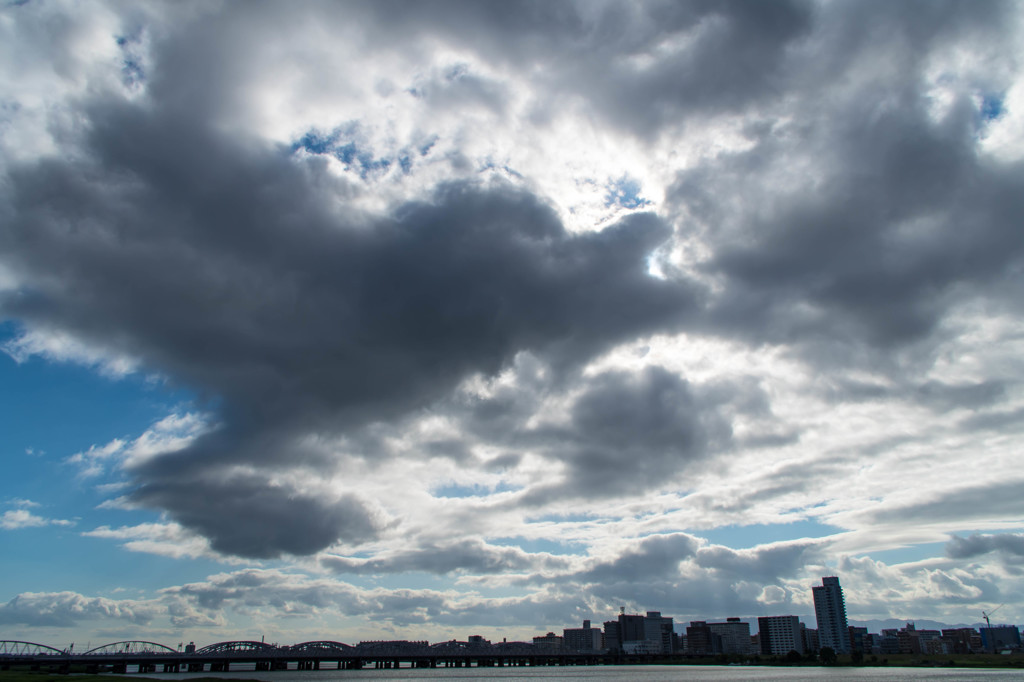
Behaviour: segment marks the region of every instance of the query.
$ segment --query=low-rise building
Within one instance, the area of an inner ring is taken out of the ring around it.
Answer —
[[[943,639],[946,640],[950,648],[950,653],[960,654],[975,653],[980,653],[984,651],[980,633],[973,628],[952,628],[941,630]]]
[[[549,652],[560,651],[563,649],[563,638],[554,634],[553,632],[548,632],[546,635],[533,638],[533,644],[540,650]]]

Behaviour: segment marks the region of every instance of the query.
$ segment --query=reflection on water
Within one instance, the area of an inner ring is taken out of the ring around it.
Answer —
[[[651,666],[614,666],[470,668],[337,671],[292,671],[260,672],[239,670],[231,673],[160,674],[147,676],[165,682],[174,682],[204,677],[216,677],[228,680],[258,679],[268,682],[359,682],[374,680],[393,682],[408,680],[457,680],[461,682],[511,682],[521,680],[543,680],[549,682],[589,680],[628,680],[632,682],[748,682],[752,680],[791,680],[802,682],[821,680],[880,682],[899,682],[933,680],[958,681],[1024,680],[1024,673],[1018,670],[970,670],[951,668],[845,668],[737,666]]]

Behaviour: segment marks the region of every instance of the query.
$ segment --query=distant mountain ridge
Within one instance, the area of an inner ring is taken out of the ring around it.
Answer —
[[[884,629],[901,629],[909,623],[913,623],[918,630],[938,630],[970,627],[979,630],[987,625],[983,622],[978,622],[971,624],[950,624],[927,619],[904,619],[890,618],[866,620],[848,619],[848,626],[866,627],[869,633],[878,634]],[[751,635],[757,634],[758,628],[757,616],[740,618],[742,622],[747,622],[750,626]],[[816,628],[815,616],[811,615],[799,615],[799,620],[809,628]],[[681,634],[685,633],[686,622],[675,623],[677,631]],[[1009,624],[1002,621],[993,621],[993,626]],[[710,620],[707,622],[725,622],[726,618],[722,618],[717,621]],[[1023,631],[1024,625],[1014,625]]]
[[[918,630],[937,630],[969,627],[979,629],[986,626],[984,622],[969,624],[949,624],[937,621],[925,619],[910,619],[906,620],[891,618],[890,619],[858,620],[848,619],[848,626],[867,627],[869,633],[880,633],[882,629],[900,629],[912,622]],[[998,625],[994,621],[992,625]]]

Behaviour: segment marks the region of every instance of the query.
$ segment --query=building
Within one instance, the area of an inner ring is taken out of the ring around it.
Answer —
[[[663,617],[660,612],[650,611],[645,615],[625,614],[623,610],[615,621],[604,622],[604,648],[611,652],[666,654],[673,654],[675,638],[673,619],[669,617]]]
[[[603,636],[601,629],[597,628],[591,628],[591,620],[583,620],[583,628],[568,628],[563,630],[563,646],[565,651],[580,652],[587,652],[598,651],[604,649]]]
[[[656,648],[655,653],[668,654],[673,653],[673,643],[674,625],[672,617],[663,617],[659,611],[648,611],[644,619],[644,640]]]
[[[548,652],[555,652],[563,650],[563,638],[554,634],[553,632],[548,632],[545,636],[533,637],[533,644],[540,650]]]
[[[637,642],[646,641],[646,631],[645,616],[639,615],[628,615],[621,612],[618,618],[620,643],[625,651],[625,644],[629,642]]]
[[[937,630],[916,630],[917,646],[921,654],[938,655],[953,653],[947,649],[945,642],[942,641],[941,632]]]
[[[604,646],[608,651],[615,652],[622,651],[618,620],[604,622]]]
[[[868,642],[868,631],[866,627],[861,627],[849,626],[848,631],[849,640],[851,645],[851,651],[865,653],[870,652],[870,645]]]
[[[812,592],[816,615],[819,644],[821,648],[829,647],[838,653],[849,653],[851,649],[845,605],[843,594],[838,577],[822,577],[822,585],[812,587]]]
[[[1006,649],[1021,649],[1021,638],[1019,629],[1015,626],[1011,625],[997,625],[999,626],[985,627],[981,628],[981,636],[983,647],[985,651],[1002,651]]]
[[[742,621],[737,617],[729,617],[726,622],[710,623],[706,625],[713,634],[720,638],[720,652],[726,654],[732,654],[747,655],[756,653],[752,645],[749,623]]]
[[[801,629],[804,645],[805,653],[817,653],[820,649],[818,633],[817,629],[807,628],[801,622]]]
[[[628,614],[621,612],[615,621],[608,621],[604,623],[605,639],[605,647],[610,651],[624,651],[637,648],[635,642],[646,642],[645,627],[645,616]],[[627,648],[626,643],[631,643]]]
[[[879,635],[875,639],[875,643],[877,650],[873,648],[871,653],[886,655],[900,653],[900,629],[883,629]]]
[[[799,618],[794,615],[786,615],[782,616],[758,617],[758,636],[762,655],[771,655],[784,656],[791,651],[795,651],[801,654],[805,653],[804,645]]]
[[[949,643],[951,653],[961,654],[974,653],[980,653],[984,651],[983,644],[979,632],[972,628],[954,628],[952,629],[943,629],[941,632],[944,639]]]
[[[711,629],[705,621],[691,621],[686,630],[686,641],[685,654],[693,656],[706,656],[721,653],[721,637],[714,634]]]
[[[623,643],[623,653],[628,654],[651,655],[657,655],[661,653],[661,647],[658,643],[646,640],[631,640]]]
[[[921,653],[920,643],[917,637],[916,627],[914,623],[907,623],[905,627],[896,631],[896,635],[899,647],[898,652],[904,654],[917,654]]]

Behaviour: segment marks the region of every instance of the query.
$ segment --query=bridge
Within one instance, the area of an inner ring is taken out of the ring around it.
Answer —
[[[81,671],[142,674],[153,673],[306,670],[356,670],[365,669],[591,665],[612,664],[635,664],[667,661],[671,657],[646,654],[625,655],[596,651],[586,652],[552,651],[530,643],[518,642],[487,643],[454,641],[438,643],[399,641],[364,642],[354,645],[333,641],[313,641],[281,646],[254,641],[224,641],[198,649],[191,645],[182,650],[147,641],[124,641],[107,644],[79,652],[73,651],[73,645],[63,650],[41,644],[20,641],[0,640],[0,670],[16,668],[57,672]]]

